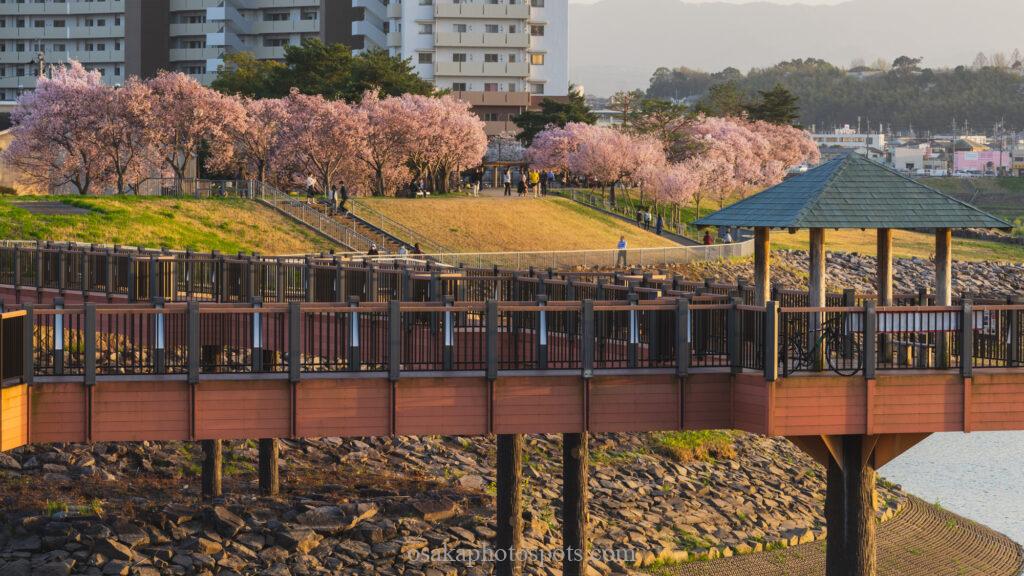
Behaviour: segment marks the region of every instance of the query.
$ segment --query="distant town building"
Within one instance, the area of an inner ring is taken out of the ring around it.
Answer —
[[[597,118],[596,124],[600,126],[613,127],[621,126],[623,123],[623,115],[621,111],[608,109],[600,109],[596,110],[592,110],[592,112]]]
[[[895,169],[910,175],[923,176],[945,176],[949,174],[948,160],[943,150],[934,148],[929,144],[923,143],[911,146],[899,146],[890,148],[890,165]]]
[[[954,156],[954,172],[981,175],[1001,175],[1010,173],[1014,164],[1014,155],[1009,151],[990,150],[986,151],[963,151],[957,150]]]
[[[886,135],[882,133],[861,133],[847,125],[826,133],[812,133],[811,137],[819,147],[832,147],[858,151],[866,155],[867,150],[871,147],[882,152],[886,147]]]

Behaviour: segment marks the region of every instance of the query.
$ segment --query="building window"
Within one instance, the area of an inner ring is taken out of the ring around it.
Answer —
[[[265,37],[263,41],[263,47],[284,47],[289,45],[289,38],[283,38]]]
[[[496,34],[501,32],[500,25],[494,24],[487,24],[485,27],[485,32],[491,34]]]
[[[499,61],[499,55],[497,54],[489,53],[484,55],[484,61],[488,63],[498,63]]]
[[[314,21],[319,19],[319,10],[305,10],[301,12],[301,19],[308,21]]]
[[[452,90],[458,92],[463,92],[468,91],[468,85],[463,82],[456,82],[452,84]]]
[[[515,63],[518,61],[518,57],[516,53],[511,53],[507,55],[507,61],[510,63]]]
[[[531,25],[530,28],[532,36],[544,36],[545,28],[543,25]]]
[[[508,85],[508,91],[511,92],[516,92],[518,87],[516,83],[511,81]]]
[[[58,20],[54,20],[53,23],[53,27],[56,28],[62,28],[66,27],[66,21],[62,19]]]
[[[38,20],[34,20],[34,27],[37,28],[44,28],[45,26],[45,21],[41,19],[36,19]]]
[[[498,83],[485,83],[484,86],[484,91],[487,92],[497,92],[498,90]]]
[[[531,6],[537,8],[543,8],[545,5],[545,0],[531,0]]]
[[[508,25],[508,33],[510,34],[514,34],[518,32],[518,28],[516,24],[512,24]]]
[[[425,52],[420,52],[418,55],[418,64],[433,64],[433,53]]]
[[[453,53],[452,58],[454,59],[451,61],[458,63],[463,63],[467,62],[468,58],[466,53]]]
[[[453,27],[454,32],[459,33],[464,33],[468,32],[468,25],[464,24],[454,24]]]
[[[58,43],[53,45],[53,51],[59,53],[66,52],[66,45],[62,43]]]
[[[545,61],[545,54],[541,53],[534,53],[530,55],[530,61],[531,65],[535,65],[537,66],[544,65]]]
[[[424,35],[433,33],[433,24],[429,23],[419,23],[419,33]]]
[[[287,21],[290,20],[290,16],[288,12],[266,12],[264,16],[263,20],[269,22]]]
[[[484,112],[482,120],[492,122],[500,121],[499,113],[493,112]]]
[[[530,93],[537,95],[544,95],[544,84],[538,83],[530,83]]]

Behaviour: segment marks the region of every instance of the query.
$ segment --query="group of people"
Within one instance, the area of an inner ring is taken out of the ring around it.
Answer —
[[[349,195],[348,188],[343,180],[338,184],[327,187],[325,195],[329,209],[332,214],[342,214],[347,212],[346,205],[349,199]],[[315,202],[317,191],[320,187],[315,176],[311,175],[306,178],[306,190],[307,202],[311,204]]]
[[[663,232],[664,228],[664,221],[662,213],[659,211],[657,215],[653,215],[649,207],[647,209],[639,208],[636,213],[636,218],[637,226],[641,227],[650,232],[653,224],[655,233],[660,236]]]
[[[725,229],[723,233],[719,234],[720,243],[725,244],[730,244],[735,242],[729,229]],[[709,246],[715,244],[715,240],[711,233],[710,229],[706,229],[702,241],[703,245]]]
[[[554,172],[550,171],[542,173],[536,170],[520,171],[517,183],[517,192],[518,196],[523,197],[528,195],[539,196],[546,196],[549,188],[555,181],[555,177]],[[508,167],[503,174],[502,179],[505,196],[511,196],[513,179],[512,169]]]

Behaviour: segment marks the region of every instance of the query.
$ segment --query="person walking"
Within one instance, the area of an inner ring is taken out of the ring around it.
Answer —
[[[642,208],[638,208],[636,214],[637,227],[642,227],[643,225],[643,219],[644,217]]]
[[[349,195],[347,187],[343,179],[340,184],[340,187],[336,195],[336,199],[335,200],[338,204],[338,211],[341,213],[346,213],[347,211],[346,204],[349,199]]]
[[[526,195],[528,186],[527,181],[527,173],[521,173],[518,184],[517,188],[517,192],[519,197],[523,197]]]
[[[624,236],[621,235],[617,245],[616,268],[622,267],[623,268],[627,266],[627,242]]]
[[[727,228],[723,237],[722,235],[721,242],[724,244],[730,244],[734,242],[733,238],[730,231]]]
[[[307,203],[313,204],[312,203],[315,195],[317,183],[317,179],[311,174],[306,178],[306,189]]]
[[[708,246],[712,245],[714,244],[714,240],[711,235],[709,230],[705,230],[705,233],[703,237],[703,245]]]
[[[661,212],[657,213],[656,226],[656,235],[661,236],[663,232],[664,226],[663,216]]]
[[[503,175],[504,196],[511,196],[512,181],[512,177],[511,168],[507,168]]]
[[[539,196],[539,192],[540,176],[538,170],[530,170],[529,177],[530,193],[535,196]]]
[[[379,254],[379,250],[376,244],[375,243],[371,243],[370,247],[367,254],[369,256],[378,256]]]
[[[644,227],[645,231],[650,231],[652,220],[652,215],[649,208],[644,211]]]

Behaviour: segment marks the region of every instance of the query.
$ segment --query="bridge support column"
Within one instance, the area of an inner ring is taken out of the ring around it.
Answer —
[[[523,565],[516,557],[521,548],[523,529],[521,477],[522,471],[523,436],[519,434],[498,434],[497,440],[497,527],[496,548],[507,557],[498,559],[495,572],[497,576],[521,576]]]
[[[280,490],[279,471],[279,443],[277,439],[259,439],[259,483],[261,495],[270,496],[278,495]]]
[[[825,508],[828,536],[826,551],[826,576],[875,576],[877,572],[876,549],[876,535],[877,523],[875,511],[876,478],[873,454],[877,437],[853,435],[823,438],[830,454],[828,466]]]
[[[563,480],[562,493],[563,515],[562,529],[563,547],[563,576],[585,576],[587,567],[589,554],[588,513],[588,466],[589,462],[588,443],[588,433],[563,433]]]
[[[202,495],[203,499],[209,499],[222,496],[222,440],[202,440],[203,456],[204,454],[202,469]]]

